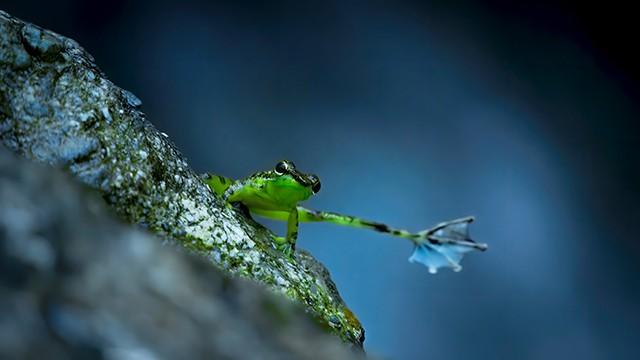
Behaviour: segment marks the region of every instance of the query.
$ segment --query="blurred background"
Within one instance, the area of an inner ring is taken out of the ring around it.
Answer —
[[[323,189],[307,206],[361,216],[416,231],[459,216],[476,215],[471,236],[491,246],[487,253],[469,253],[459,274],[445,269],[433,277],[424,267],[406,261],[411,252],[410,243],[375,233],[323,224],[303,224],[298,245],[309,250],[328,267],[345,300],[365,326],[367,351],[391,359],[547,358],[615,359],[636,358],[640,319],[639,253],[640,243],[635,227],[640,221],[639,82],[633,12],[621,4],[575,5],[565,2],[465,1],[461,2],[383,1],[173,1],[59,1],[3,0],[2,10],[72,38],[85,47],[112,81],[138,95],[151,122],[170,136],[195,169],[239,177],[271,167],[281,158],[292,159],[300,169],[320,175]],[[275,230],[282,233],[284,225],[268,223]]]

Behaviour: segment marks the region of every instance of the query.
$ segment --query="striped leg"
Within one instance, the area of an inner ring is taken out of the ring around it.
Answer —
[[[473,250],[485,251],[488,245],[481,243],[477,243],[468,236],[468,225],[475,220],[471,216],[441,223],[429,229],[414,233],[401,229],[391,227],[385,224],[356,217],[329,212],[314,211],[301,207],[297,207],[298,221],[303,222],[328,222],[344,226],[369,229],[407,239],[415,245],[413,255],[408,259],[412,262],[418,262],[428,267],[430,272],[435,273],[441,267],[449,267],[456,271],[461,269],[460,262],[464,254]],[[269,211],[252,209],[251,211],[259,215],[278,220],[289,220],[289,213],[282,211]]]

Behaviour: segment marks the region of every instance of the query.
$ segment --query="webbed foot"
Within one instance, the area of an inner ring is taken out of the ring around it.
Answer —
[[[472,217],[463,218],[441,223],[430,229],[420,232],[422,240],[417,242],[413,252],[409,260],[411,262],[418,262],[428,267],[430,273],[436,273],[439,268],[444,267],[449,267],[456,271],[460,271],[463,267],[459,264],[465,253],[475,250],[485,251],[488,247],[486,244],[476,242],[469,237],[468,230],[468,225],[475,220]]]

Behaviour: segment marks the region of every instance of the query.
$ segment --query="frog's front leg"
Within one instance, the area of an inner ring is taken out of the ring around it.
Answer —
[[[371,221],[356,217],[327,212],[316,211],[298,207],[299,220],[303,222],[310,222],[323,221],[345,226],[370,229],[410,240],[414,245],[414,251],[408,261],[420,263],[428,267],[431,273],[436,273],[439,267],[449,267],[456,271],[462,270],[460,263],[465,253],[474,250],[485,251],[488,245],[476,242],[469,237],[468,226],[475,218],[467,217],[441,223],[432,228],[415,233],[392,227],[382,223]]]
[[[299,216],[297,208],[293,208],[288,214],[287,221],[287,230],[286,237],[275,237],[276,244],[276,248],[277,248],[287,255],[292,255],[295,250],[295,245],[297,240],[298,234],[299,220]]]

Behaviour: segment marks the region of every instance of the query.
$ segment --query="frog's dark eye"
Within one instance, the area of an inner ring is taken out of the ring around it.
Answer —
[[[310,184],[312,190],[314,194],[318,193],[320,191],[321,185],[320,180],[318,176],[314,174],[309,174],[307,177],[307,184]]]
[[[289,164],[285,161],[281,161],[276,164],[275,169],[276,174],[281,175],[282,175],[288,172],[289,170]]]

